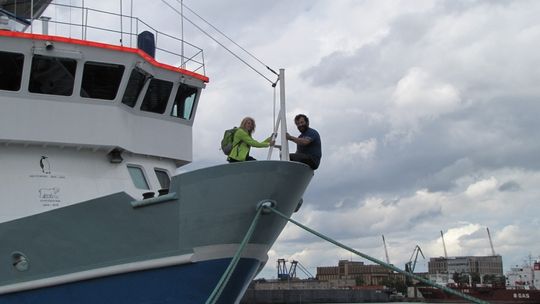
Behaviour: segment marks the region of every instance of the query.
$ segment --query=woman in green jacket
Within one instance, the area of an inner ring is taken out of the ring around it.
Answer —
[[[255,131],[255,122],[253,118],[249,117],[245,117],[242,121],[239,128],[236,131],[233,138],[232,149],[227,159],[230,162],[235,162],[257,160],[249,155],[250,148],[253,147],[262,148],[272,146],[274,145],[274,141],[271,141],[271,137],[267,138],[264,142],[259,142],[252,138],[251,134]]]

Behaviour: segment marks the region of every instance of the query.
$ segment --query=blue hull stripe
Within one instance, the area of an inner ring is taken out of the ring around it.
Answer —
[[[205,302],[217,284],[221,276],[232,259],[218,259],[177,266],[140,271],[44,288],[9,294],[0,295],[0,303],[7,304],[161,304],[170,303],[200,304]],[[236,302],[255,274],[260,265],[259,260],[242,258],[237,267],[218,303],[229,304]]]

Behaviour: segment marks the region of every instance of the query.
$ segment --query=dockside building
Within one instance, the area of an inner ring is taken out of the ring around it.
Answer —
[[[502,257],[499,255],[493,255],[491,256],[471,256],[449,257],[448,258],[442,257],[430,258],[428,265],[428,273],[431,275],[461,273],[467,273],[469,274],[476,273],[481,276],[488,275],[503,275],[503,268]]]
[[[370,286],[377,285],[383,285],[384,280],[389,279],[397,279],[404,280],[404,275],[399,273],[395,273],[391,270],[379,265],[367,265],[363,262],[357,261],[340,260],[336,266],[317,267],[316,279],[320,281],[346,281],[361,282],[361,285],[366,285]]]

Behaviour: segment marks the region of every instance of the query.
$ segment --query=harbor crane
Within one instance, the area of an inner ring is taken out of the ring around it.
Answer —
[[[443,231],[441,229],[440,234],[441,232],[441,237],[444,250],[444,253],[445,259],[448,259],[447,251],[444,239]]]
[[[490,244],[492,255],[493,256],[495,256],[496,255],[493,244],[490,232],[488,227],[486,227],[487,232]]]
[[[387,264],[391,264],[389,258],[387,247],[385,240],[384,234],[383,236],[382,234],[383,245],[384,247],[386,260]]]
[[[295,278],[297,278],[296,271],[297,267],[300,271],[306,275],[308,279],[312,279],[314,278],[312,274],[298,261],[294,260],[290,261],[290,265],[287,269],[287,263],[288,261],[284,259],[279,259],[277,260],[278,266],[277,264],[278,279],[281,280],[287,280]]]
[[[405,265],[405,271],[410,273],[413,274],[414,272],[417,261],[418,256],[419,252],[425,260],[425,257],[419,245],[416,245],[411,256],[409,260]],[[407,277],[406,280],[406,284],[407,286],[411,286],[413,284],[413,280],[409,277]],[[414,256],[414,261],[413,259]]]
[[[287,269],[286,260],[284,259],[278,259],[277,262],[277,275],[278,279],[283,280],[289,279],[291,275],[291,270],[293,269]]]
[[[405,271],[409,272],[410,273],[414,273],[414,270],[417,262],[418,254],[420,253],[425,260],[425,257],[419,245],[416,245],[411,256],[409,260],[405,265]],[[413,258],[414,256],[414,260],[413,262]]]

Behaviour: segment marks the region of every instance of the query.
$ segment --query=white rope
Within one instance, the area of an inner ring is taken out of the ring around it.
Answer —
[[[276,128],[276,88],[274,85],[273,90],[273,130],[277,129]]]
[[[277,131],[279,128],[281,119],[280,115],[276,121],[276,86],[273,86],[273,132],[271,136],[271,140],[275,141],[277,137]],[[270,145],[267,156],[267,160],[271,160],[272,154],[274,147]]]

